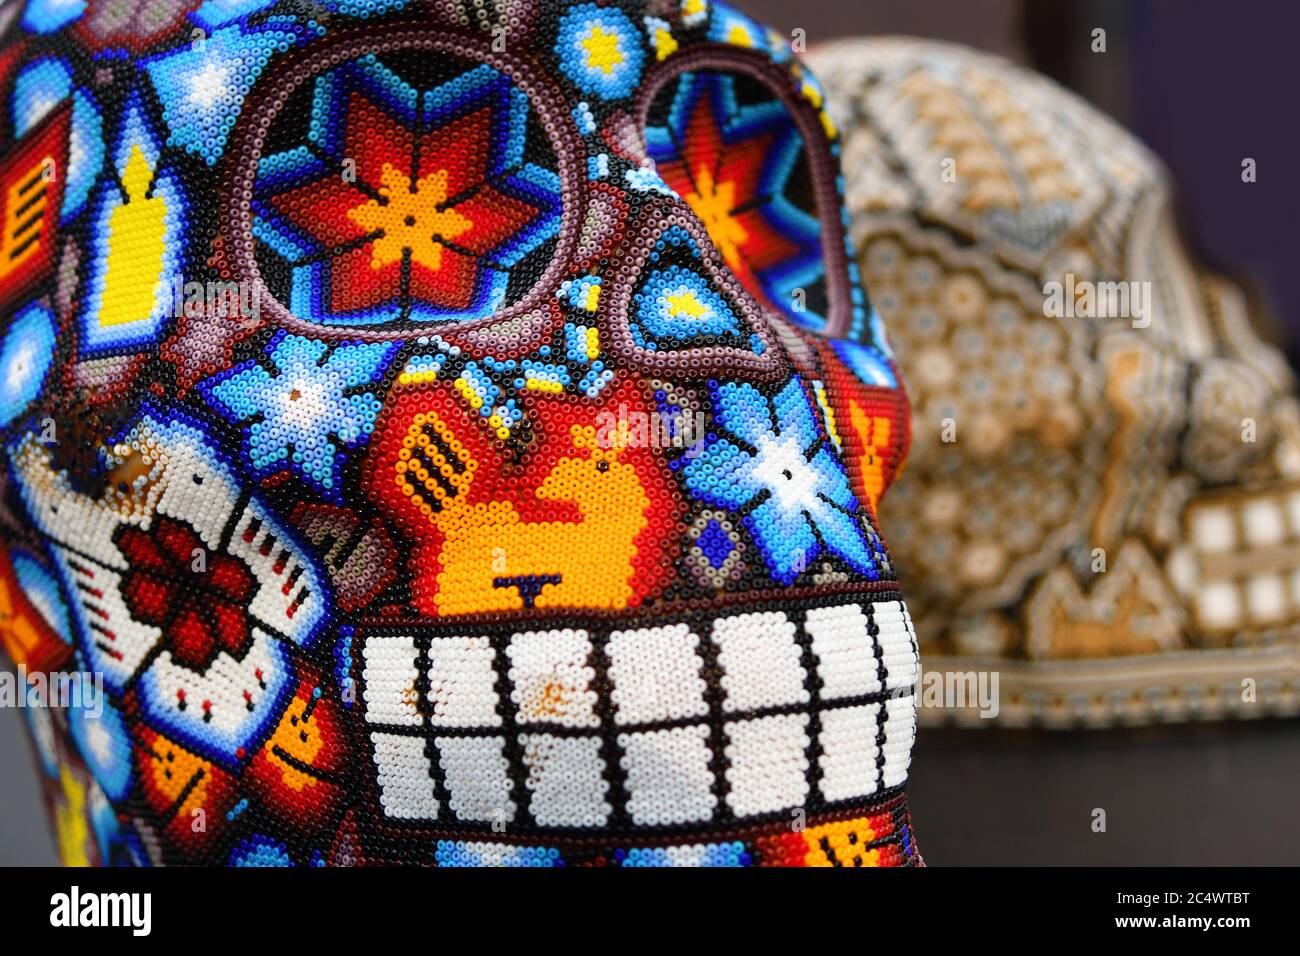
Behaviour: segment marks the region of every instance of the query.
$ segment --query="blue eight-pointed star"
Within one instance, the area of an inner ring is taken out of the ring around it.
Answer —
[[[199,386],[205,397],[229,418],[245,425],[245,450],[256,474],[266,475],[289,467],[330,500],[340,501],[342,450],[360,445],[370,433],[382,403],[372,391],[348,393],[375,381],[398,349],[391,343],[341,343],[325,358],[329,344],[297,335],[281,333],[268,345],[267,353],[276,371],[274,375],[257,362],[247,362]]]
[[[823,549],[837,555],[858,572],[874,580],[879,575],[874,554],[856,514],[857,504],[842,466],[821,438],[801,382],[795,377],[771,400],[749,383],[709,382],[716,428],[724,434],[711,434],[701,454],[682,467],[687,485],[696,498],[744,515],[742,521],[756,542],[774,579],[790,585]]]

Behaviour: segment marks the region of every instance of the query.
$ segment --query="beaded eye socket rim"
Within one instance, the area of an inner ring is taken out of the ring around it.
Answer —
[[[740,372],[759,381],[773,382],[790,368],[772,325],[783,318],[762,306],[722,263],[703,224],[682,204],[652,204],[634,221],[609,293],[611,345],[628,363],[631,368],[644,374],[697,379],[717,375],[733,376]],[[729,346],[696,347],[676,352],[656,352],[636,345],[629,325],[633,309],[632,300],[641,279],[649,267],[649,256],[658,241],[673,228],[686,231],[703,253],[698,266],[737,309],[752,333],[763,343],[762,353]]]
[[[429,334],[463,333],[523,320],[540,311],[533,319],[548,325],[552,310],[547,302],[558,287],[572,258],[585,211],[584,176],[577,159],[586,153],[565,110],[563,93],[542,78],[529,62],[507,53],[497,53],[480,38],[425,24],[397,23],[381,28],[349,29],[281,63],[262,82],[265,93],[257,108],[241,115],[231,134],[220,219],[236,279],[250,287],[264,315],[279,326],[318,338],[369,341],[403,340]],[[561,219],[552,259],[526,294],[491,315],[481,319],[379,327],[321,324],[296,315],[268,290],[256,261],[251,200],[259,162],[273,122],[295,91],[318,76],[355,58],[412,49],[477,61],[503,72],[527,97],[554,152],[561,191]]]
[[[849,335],[854,323],[853,293],[850,279],[844,224],[837,214],[844,204],[837,185],[839,174],[826,133],[811,110],[791,89],[789,68],[773,61],[763,53],[710,42],[676,54],[650,70],[645,77],[634,108],[639,130],[644,131],[656,99],[665,87],[683,74],[696,71],[737,72],[756,80],[771,92],[785,107],[803,139],[818,219],[824,234],[822,245],[828,304],[825,326],[817,333],[830,339]],[[791,324],[786,317],[774,312],[773,317],[786,325]]]

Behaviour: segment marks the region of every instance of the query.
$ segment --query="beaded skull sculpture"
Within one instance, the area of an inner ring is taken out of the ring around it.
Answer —
[[[65,860],[255,864],[880,865],[918,863],[903,790],[914,729],[915,637],[874,519],[878,499],[900,469],[908,438],[905,398],[847,245],[834,130],[817,85],[779,37],[723,3],[554,3],[535,0],[232,0],[62,3],[33,0],[3,23],[0,413],[7,464],[0,605],[5,646],[32,683],[73,672],[104,689],[64,707],[28,709]]]
[[[1175,225],[1172,175],[1133,135],[1051,80],[997,58],[948,44],[900,38],[839,40],[810,54],[842,122],[847,198],[862,272],[894,337],[916,415],[909,471],[882,510],[896,560],[908,588],[926,666],[919,704],[939,686],[961,686],[973,674],[1000,674],[997,714],[968,694],[964,706],[920,707],[922,719],[1070,728],[1300,713],[1300,401],[1284,356],[1257,336],[1242,290],[1193,259]],[[956,181],[934,174],[951,161]]]

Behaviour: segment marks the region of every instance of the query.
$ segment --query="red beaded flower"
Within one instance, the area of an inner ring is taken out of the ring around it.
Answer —
[[[556,173],[525,160],[529,115],[508,77],[481,66],[434,90],[418,104],[396,102],[384,81],[391,78],[373,64],[347,64],[328,74],[321,88],[339,101],[329,114],[329,130],[309,133],[308,148],[272,156],[259,175],[255,205],[266,236],[287,223],[296,243],[307,237],[311,251],[286,262],[295,277],[289,303],[295,314],[334,323],[348,319],[366,325],[398,318],[461,318],[487,316],[503,305],[513,267],[558,229],[559,194]],[[262,263],[273,274],[285,267],[272,261]],[[548,153],[533,145],[527,159]]]
[[[222,650],[239,659],[251,641],[251,622],[246,612],[257,585],[248,568],[234,556],[209,552],[193,528],[183,522],[159,515],[150,531],[124,525],[115,536],[115,543],[130,565],[120,584],[121,595],[134,618],[162,630],[163,646],[169,649],[176,662],[196,671],[205,671]]]

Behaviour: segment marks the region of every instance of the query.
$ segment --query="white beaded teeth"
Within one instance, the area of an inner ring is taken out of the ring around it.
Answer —
[[[500,821],[516,828],[585,828],[626,820],[632,827],[659,828],[761,817],[795,808],[829,807],[890,791],[905,780],[914,728],[915,636],[901,601],[826,603],[799,610],[754,611],[628,630],[589,626],[512,632],[503,625],[481,633],[441,635],[453,625],[413,631],[394,626],[362,634],[360,667],[365,719],[387,746],[373,750],[384,807],[390,818],[466,824]],[[387,733],[420,743],[394,749]],[[435,782],[447,797],[448,816],[434,796]],[[719,674],[712,690],[705,675]]]

